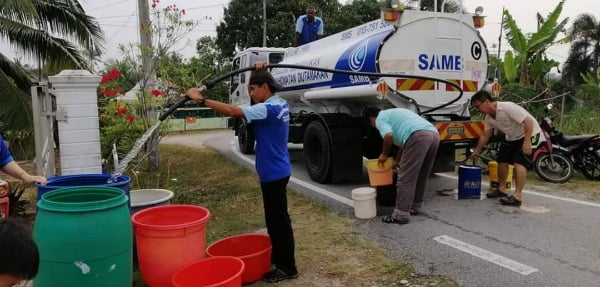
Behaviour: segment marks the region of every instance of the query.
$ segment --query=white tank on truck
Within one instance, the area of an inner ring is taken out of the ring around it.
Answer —
[[[318,182],[334,182],[361,178],[363,169],[363,158],[376,158],[381,151],[381,138],[375,129],[369,126],[362,116],[365,107],[374,106],[384,109],[398,107],[411,109],[434,123],[440,133],[441,141],[434,172],[453,170],[455,149],[462,148],[478,138],[484,128],[482,122],[472,122],[469,110],[469,98],[486,85],[488,73],[488,52],[484,42],[474,25],[473,15],[412,10],[404,10],[395,21],[376,20],[298,47],[284,48],[248,48],[234,57],[233,68],[237,69],[251,66],[257,61],[266,61],[272,64],[298,65],[325,69],[327,71],[276,67],[271,70],[274,77],[285,89],[276,93],[288,101],[291,113],[289,143],[303,143],[305,166],[311,178]],[[250,71],[231,78],[230,103],[237,105],[251,105],[247,87]],[[236,119],[232,124],[238,138],[240,151],[251,154],[254,150],[254,139],[252,131],[243,120]],[[376,73],[389,75],[384,77],[328,72],[333,69],[359,73]],[[453,82],[455,86],[431,78]],[[462,95],[456,87],[462,88]]]

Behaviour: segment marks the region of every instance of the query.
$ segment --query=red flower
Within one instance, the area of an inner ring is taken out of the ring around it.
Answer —
[[[126,118],[127,121],[131,123],[133,123],[135,120],[135,116],[131,115],[128,115]]]
[[[152,89],[151,91],[151,95],[155,97],[156,97],[160,96],[165,93],[157,89]]]
[[[126,107],[120,107],[122,108],[117,108],[116,111],[117,115],[120,116],[126,114],[127,114],[128,110]]]
[[[109,87],[108,87],[103,90],[103,94],[108,97],[113,97],[122,92],[122,88],[118,86],[113,89],[112,89]]]

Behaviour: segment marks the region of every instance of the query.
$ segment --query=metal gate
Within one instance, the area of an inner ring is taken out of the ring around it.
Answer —
[[[48,82],[40,82],[39,85],[32,86],[31,90],[32,98],[32,107],[35,138],[36,157],[35,160],[37,174],[48,178],[56,175],[55,141],[54,141],[56,114],[56,103],[54,95],[51,93],[51,89]]]

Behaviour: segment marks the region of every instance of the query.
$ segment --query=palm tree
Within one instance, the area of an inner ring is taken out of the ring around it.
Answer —
[[[593,75],[597,84],[599,79],[596,77],[600,63],[600,22],[591,14],[586,13],[578,16],[575,20],[567,36],[571,41],[571,46],[569,55],[565,64],[563,78],[569,80],[574,84],[583,83],[582,75],[589,74]]]
[[[77,0],[3,0],[0,9],[0,37],[7,40],[13,48],[29,58],[37,60],[39,65],[49,69],[72,68],[85,69],[88,65],[81,49],[91,54],[96,55],[102,50],[103,34],[99,25],[93,18],[87,15]],[[0,53],[0,107],[0,130],[9,131],[32,130],[31,98],[29,94],[33,75]]]

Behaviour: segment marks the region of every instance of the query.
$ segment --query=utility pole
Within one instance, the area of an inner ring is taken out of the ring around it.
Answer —
[[[152,67],[152,54],[151,49],[152,45],[151,32],[150,22],[149,7],[148,0],[138,0],[138,12],[140,35],[140,43],[141,47],[140,51],[142,55],[142,69],[144,78],[148,79],[151,73]]]
[[[500,31],[498,39],[498,49],[497,53],[498,61],[500,60],[501,54],[501,46],[503,29],[504,19],[504,12],[505,8],[503,7],[501,16]],[[496,66],[495,71],[495,77],[496,79],[499,78],[499,68],[500,67]]]
[[[500,32],[498,40],[498,49],[497,53],[498,55],[498,59],[500,59],[501,53],[501,44],[503,28],[504,20],[504,16],[503,18],[505,8],[503,7],[501,16],[500,31]]]
[[[265,47],[266,47],[266,21],[267,23],[266,14],[266,0],[263,0],[263,37],[262,46]]]

